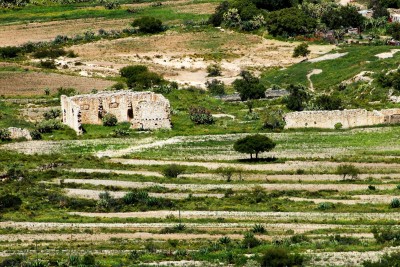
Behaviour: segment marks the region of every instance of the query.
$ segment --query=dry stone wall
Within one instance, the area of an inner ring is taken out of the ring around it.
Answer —
[[[131,122],[131,128],[138,129],[146,129],[151,130],[163,128],[171,129],[170,116],[170,106],[169,102],[164,96],[150,92],[133,92],[122,91],[118,92],[104,92],[96,94],[84,95],[80,95],[71,97],[61,96],[61,102],[63,118],[63,123],[74,129],[78,134],[82,133],[82,124],[102,124],[102,118],[108,113],[115,115],[119,122]]]
[[[285,115],[286,128],[335,128],[336,124],[340,123],[343,128],[349,128],[361,126],[368,126],[380,124],[391,124],[400,122],[400,109],[389,109],[378,111],[374,110],[372,111],[368,111],[364,109],[353,109],[351,110],[318,111],[306,111],[289,113]]]

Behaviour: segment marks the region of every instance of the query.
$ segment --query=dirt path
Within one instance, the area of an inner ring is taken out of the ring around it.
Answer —
[[[149,193],[149,196],[154,197],[160,198],[175,199],[185,199],[191,197],[197,197],[201,198],[205,197],[218,198],[223,198],[225,194],[203,194],[195,193],[191,194],[187,193]],[[63,189],[66,191],[66,195],[72,197],[84,198],[89,199],[99,199],[99,194],[105,191],[101,191],[97,190],[77,189],[73,188],[70,189],[66,188],[68,189]],[[129,192],[125,191],[126,192],[120,191],[122,192],[109,192],[112,197],[117,198],[121,198]]]
[[[311,76],[321,74],[322,72],[322,70],[320,69],[313,69],[308,75],[307,73],[307,78],[310,84],[310,89],[313,93],[314,92],[314,88],[313,83],[311,79]]]
[[[151,148],[159,148],[164,146],[165,145],[170,145],[182,142],[184,141],[184,138],[180,137],[172,137],[174,138],[166,139],[167,140],[154,141],[146,144],[136,145],[125,149],[117,150],[110,150],[102,151],[95,154],[99,157],[105,157],[103,156],[112,157],[121,157],[128,154],[139,151],[144,150]]]
[[[260,187],[267,191],[303,190],[309,191],[330,190],[336,190],[343,192],[367,190],[368,185],[362,184],[286,184],[282,183],[262,184],[188,184],[167,184],[151,182],[135,182],[115,180],[81,179],[63,179],[63,183],[67,185],[68,183],[97,185],[108,186],[114,186],[128,188],[138,188],[161,187],[169,189],[181,190],[189,190],[195,192],[214,190],[220,189],[223,190],[231,189],[237,191],[245,191],[252,190],[255,186]],[[396,188],[396,184],[385,184],[381,185],[376,185],[377,190],[393,189]],[[60,180],[55,180],[56,183],[60,183]]]
[[[156,211],[138,212],[114,213],[99,213],[77,212],[71,212],[68,214],[89,217],[118,218],[164,218],[171,215],[178,217],[180,212],[181,217],[186,219],[201,218],[221,218],[244,219],[274,220],[278,221],[299,220],[324,220],[328,219],[341,220],[368,220],[366,219],[375,220],[400,220],[400,213],[396,212],[390,213],[333,213],[311,212],[254,212],[232,211],[177,211],[160,210]]]
[[[141,166],[150,165],[165,165],[176,164],[188,166],[196,166],[214,170],[221,167],[229,167],[238,168],[251,171],[294,171],[298,169],[311,170],[309,169],[324,171],[337,167],[342,164],[348,164],[348,162],[340,162],[318,161],[313,162],[311,161],[288,161],[284,163],[251,164],[239,163],[229,163],[207,162],[193,162],[175,161],[153,160],[127,159],[115,158],[110,160],[110,162],[131,165],[137,165]],[[400,169],[400,164],[392,163],[350,163],[353,165],[360,168],[363,172],[366,169],[370,170],[383,169],[397,171]]]

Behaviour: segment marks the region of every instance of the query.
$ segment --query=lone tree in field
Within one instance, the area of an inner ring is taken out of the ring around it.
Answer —
[[[339,165],[337,168],[336,173],[343,176],[343,180],[346,180],[346,177],[350,176],[350,179],[357,179],[360,172],[358,168],[357,169],[354,165],[348,164],[342,164],[344,165]]]
[[[257,134],[257,135],[248,136],[238,140],[234,143],[234,150],[241,153],[245,153],[250,154],[250,158],[253,159],[253,154],[255,154],[256,159],[258,159],[258,155],[259,153],[271,151],[276,145],[276,143],[269,138],[265,136]]]

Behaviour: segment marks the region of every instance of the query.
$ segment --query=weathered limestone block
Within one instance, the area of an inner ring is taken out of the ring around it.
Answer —
[[[146,129],[150,130],[164,128],[171,129],[170,116],[170,106],[169,102],[164,96],[150,92],[137,92],[120,91],[116,92],[103,92],[96,94],[80,95],[71,97],[61,96],[61,102],[63,118],[63,123],[69,126],[79,134],[83,132],[81,124],[102,124],[102,118],[108,113],[115,115],[119,122],[131,122],[131,128],[138,129]]]
[[[351,110],[318,111],[306,111],[289,113],[285,115],[286,128],[334,128],[336,123],[340,123],[343,128],[349,128],[361,126],[368,126],[382,124],[398,123],[400,120],[400,109],[389,109],[378,111],[374,110],[372,111],[368,111],[364,109],[353,109]]]
[[[10,134],[10,138],[12,139],[16,139],[25,138],[27,140],[32,140],[32,138],[29,131],[30,130],[13,127],[10,127],[6,129],[8,130]]]

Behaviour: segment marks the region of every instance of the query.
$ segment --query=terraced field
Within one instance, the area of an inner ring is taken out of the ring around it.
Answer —
[[[396,136],[398,127],[351,130],[347,132],[331,132],[320,135],[320,142],[336,143],[345,135],[354,138],[353,145],[327,157],[301,157],[298,151],[310,141],[299,142],[300,133],[288,133],[272,134],[278,142],[274,160],[254,163],[238,160],[246,157],[232,150],[232,142],[243,134],[204,136],[176,137],[156,140],[147,138],[138,140],[129,145],[117,146],[123,140],[111,139],[95,148],[96,160],[84,160],[57,167],[49,177],[39,181],[40,186],[61,195],[56,202],[58,207],[50,212],[42,210],[32,211],[31,218],[14,213],[5,213],[0,224],[0,245],[6,249],[4,256],[25,252],[39,243],[40,253],[45,254],[53,251],[73,251],[79,254],[79,247],[90,247],[90,253],[108,255],[112,257],[129,257],[129,253],[139,253],[137,260],[143,262],[145,255],[156,255],[170,264],[177,259],[185,266],[182,260],[188,260],[193,264],[204,261],[200,255],[203,249],[228,237],[233,248],[243,243],[245,233],[255,231],[255,236],[263,245],[247,251],[256,255],[261,252],[263,247],[282,241],[293,249],[306,255],[309,266],[360,266],[365,259],[375,260],[388,251],[397,251],[397,248],[377,243],[371,231],[374,227],[388,227],[397,232],[400,213],[389,206],[392,200],[399,197],[400,166],[396,159],[396,146],[387,147],[370,142],[369,157],[362,156],[363,143],[364,135],[379,135]],[[336,174],[336,168],[342,164],[352,164],[362,171],[357,179],[343,180],[342,176]],[[123,205],[130,192],[146,192],[144,196],[153,199],[154,204],[144,204]],[[163,169],[172,164],[186,166],[186,170],[176,178],[168,178],[163,175]],[[77,145],[84,146],[74,141],[63,141],[56,145],[65,148],[64,153],[73,155]],[[230,182],[219,172],[221,167],[235,169]],[[5,149],[13,148],[29,154],[24,148],[24,142],[1,146]],[[205,260],[211,265],[218,263],[225,252],[215,250],[216,260]],[[178,247],[186,251],[186,256],[169,255],[168,250],[178,251]],[[321,146],[312,148],[316,155],[331,148],[327,145]],[[346,153],[355,155],[345,162],[340,161],[345,158]],[[220,157],[217,161],[216,152],[220,155],[229,154],[229,158]],[[171,240],[177,240],[177,247],[170,247]],[[157,248],[153,251],[147,250],[150,244]],[[312,248],[318,244],[322,247],[316,251]],[[257,232],[257,227],[262,227],[262,232]],[[201,161],[197,157],[198,153],[202,154]],[[106,198],[109,204],[102,205]]]

